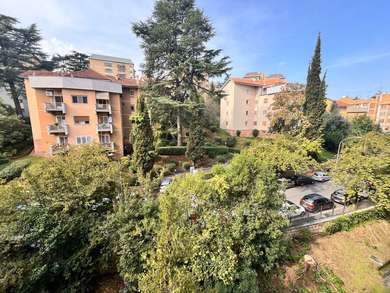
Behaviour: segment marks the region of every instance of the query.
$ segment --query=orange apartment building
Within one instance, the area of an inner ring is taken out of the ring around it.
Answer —
[[[238,129],[242,136],[251,136],[253,129],[257,129],[262,133],[267,133],[270,126],[269,114],[272,110],[272,106],[275,93],[282,91],[288,81],[281,75],[273,75],[266,77],[264,73],[257,72],[253,73],[249,73],[243,78],[234,77],[229,79],[223,86],[223,90],[226,96],[221,99],[220,108],[220,128],[227,130],[231,135],[235,135]]]
[[[366,115],[372,119],[375,123],[379,125],[383,132],[390,132],[390,93],[380,93],[369,99],[355,99],[348,97],[343,97],[335,101],[336,106],[342,116],[349,120],[359,116]]]
[[[123,65],[126,59],[111,57],[111,67],[119,69],[106,75],[105,66],[99,66],[109,61],[91,59],[91,69],[77,72],[66,73],[43,71],[30,71],[23,73],[32,129],[35,154],[44,156],[51,155],[65,151],[71,146],[85,144],[93,142],[100,143],[111,154],[120,156],[124,154],[129,143],[129,135],[131,126],[129,117],[135,108],[139,85],[139,81],[134,79],[134,69],[132,62],[128,60],[123,70],[119,65]],[[113,61],[119,59],[119,64]]]

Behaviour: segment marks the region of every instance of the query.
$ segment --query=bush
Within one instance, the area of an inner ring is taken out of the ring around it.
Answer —
[[[0,165],[1,165],[5,164],[9,162],[9,159],[0,155]]]
[[[236,136],[239,137],[240,137],[241,131],[240,130],[236,130]]]
[[[252,132],[253,137],[258,137],[259,133],[259,130],[255,129],[253,129]]]
[[[163,175],[166,176],[173,175],[175,173],[176,169],[176,163],[167,163],[164,167],[163,171]]]
[[[189,170],[192,165],[190,162],[184,162],[183,161],[182,166],[185,170]]]
[[[169,156],[180,155],[185,155],[186,149],[186,147],[182,146],[173,146],[171,147],[160,147],[158,150],[159,155],[165,155]]]
[[[3,181],[7,182],[15,178],[20,177],[20,176],[25,168],[26,168],[31,164],[31,160],[29,159],[26,159],[22,160],[14,161],[0,171],[0,179],[5,180]]]
[[[233,156],[231,153],[226,153],[228,154],[218,155],[217,154],[216,159],[218,163],[225,163],[230,160]]]
[[[210,158],[214,158],[218,155],[220,155],[228,153],[239,153],[239,150],[237,149],[221,146],[218,147],[206,146],[202,148],[205,150],[207,154]],[[170,156],[181,155],[185,155],[186,149],[186,147],[179,146],[181,147],[175,146],[177,147],[162,147],[158,148],[158,151],[159,155],[166,155]]]
[[[217,132],[219,127],[213,124],[214,125],[210,125],[209,129],[211,130],[209,131],[215,132],[213,133]]]
[[[342,231],[347,231],[363,223],[373,220],[384,218],[387,216],[384,213],[376,210],[368,210],[370,211],[359,212],[346,216],[342,216],[338,218],[334,221],[328,224],[325,230],[327,234],[331,235],[332,234]]]
[[[233,148],[223,147],[204,147],[205,150],[207,154],[210,158],[216,158],[216,156],[221,155],[223,155],[229,153],[239,153],[239,150]]]
[[[235,137],[228,137],[226,140],[226,146],[229,147],[234,147],[236,145],[236,141],[237,141]]]

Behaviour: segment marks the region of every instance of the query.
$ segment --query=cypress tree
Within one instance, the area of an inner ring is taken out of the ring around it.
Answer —
[[[187,145],[186,155],[189,159],[193,161],[196,167],[202,159],[204,157],[205,153],[203,149],[204,143],[204,134],[202,126],[203,111],[198,104],[197,106],[193,107],[192,113],[192,117],[189,132],[189,137]]]
[[[320,35],[318,35],[317,42],[315,50],[314,55],[310,64],[307,77],[307,82],[305,92],[305,98],[303,106],[303,112],[307,119],[310,123],[310,125],[306,130],[306,137],[311,138],[315,138],[321,136],[321,127],[323,124],[323,114],[325,113],[326,105],[326,89],[325,76],[321,80],[321,42]]]
[[[132,124],[131,135],[133,150],[132,159],[132,163],[135,168],[144,175],[152,169],[154,161],[155,156],[154,143],[153,133],[148,112],[147,111],[144,99],[146,99],[141,94],[137,101],[136,112],[130,117]]]

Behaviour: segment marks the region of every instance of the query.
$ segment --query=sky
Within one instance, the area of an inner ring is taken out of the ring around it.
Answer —
[[[261,71],[267,74],[283,73],[290,82],[305,82],[308,66],[313,53],[317,34],[321,32],[323,71],[327,72],[326,80],[328,85],[327,94],[329,98],[337,99],[343,96],[369,97],[380,91],[390,91],[390,23],[388,13],[390,9],[390,1],[385,0],[235,0],[197,0],[196,5],[203,10],[214,26],[216,34],[215,38],[209,43],[210,47],[223,49],[223,54],[231,58],[231,76],[243,76],[246,72]],[[131,23],[147,19],[152,13],[155,0],[0,0],[0,13],[15,17],[25,26],[36,22],[43,38],[42,47],[47,54],[59,53],[63,54],[75,50],[90,54],[95,53],[128,58],[132,59],[138,70],[143,59],[143,53],[139,46],[139,41],[131,31]]]

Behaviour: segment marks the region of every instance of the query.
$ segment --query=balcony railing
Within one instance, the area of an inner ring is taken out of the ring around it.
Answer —
[[[347,106],[347,112],[360,113],[364,113],[368,112],[368,108],[369,109],[367,105],[361,106],[356,105],[352,106]]]
[[[53,155],[66,153],[69,149],[69,145],[68,144],[62,145],[64,144],[55,144],[50,146],[50,154]]]
[[[111,105],[109,104],[96,104],[96,112],[110,113],[111,115]]]
[[[100,145],[108,151],[110,152],[114,152],[115,151],[115,147],[114,142],[109,142],[107,143],[100,143]]]
[[[48,125],[48,133],[51,134],[63,134],[67,135],[68,133],[68,126],[65,124],[50,124],[52,125]]]
[[[112,123],[99,123],[97,127],[97,131],[100,132],[108,132],[113,133],[113,128]]]
[[[62,102],[55,102],[51,103],[45,103],[45,111],[49,113],[52,112],[60,112],[64,114],[66,113],[66,104]]]

